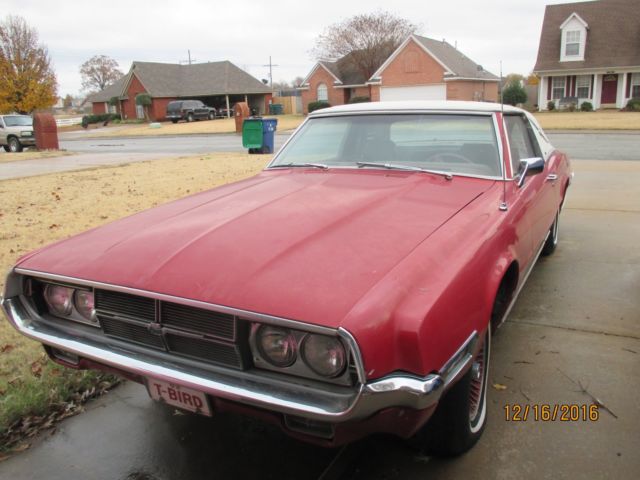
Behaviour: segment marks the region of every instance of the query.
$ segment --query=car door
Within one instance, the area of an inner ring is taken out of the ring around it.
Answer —
[[[548,180],[550,165],[549,159],[545,159],[544,172],[526,177],[522,187],[516,187],[516,193],[517,201],[523,209],[522,214],[525,224],[529,230],[528,234],[531,244],[531,254],[529,260],[536,254],[544,240],[555,215],[553,195],[553,183]],[[525,159],[538,157],[543,158],[541,150],[528,119],[523,114],[505,114],[505,123],[509,142],[512,170],[517,181],[522,173],[520,169],[520,161]]]
[[[200,101],[195,101],[193,102],[194,106],[194,115],[198,118],[206,118],[207,114],[206,108],[204,104]]]

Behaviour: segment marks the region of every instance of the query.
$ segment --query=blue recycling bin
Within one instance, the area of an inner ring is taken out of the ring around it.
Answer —
[[[277,127],[277,119],[263,119],[263,140],[262,153],[273,153],[275,146],[275,134]]]

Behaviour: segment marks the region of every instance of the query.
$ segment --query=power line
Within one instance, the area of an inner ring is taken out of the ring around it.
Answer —
[[[272,71],[273,67],[278,67],[281,65],[273,64],[272,63],[272,58],[273,57],[269,56],[269,64],[265,65],[261,65],[264,67],[269,67],[269,75],[270,87],[273,88],[273,76]]]

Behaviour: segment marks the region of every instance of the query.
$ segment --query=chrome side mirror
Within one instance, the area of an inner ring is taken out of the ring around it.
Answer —
[[[522,187],[525,181],[525,178],[529,176],[538,174],[543,172],[545,164],[543,158],[537,157],[522,159],[520,161],[520,170],[519,174],[520,176],[517,183],[518,187]]]

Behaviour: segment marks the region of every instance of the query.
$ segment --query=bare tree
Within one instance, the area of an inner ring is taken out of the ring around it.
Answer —
[[[82,79],[82,88],[87,91],[103,90],[108,86],[112,84],[123,76],[123,72],[118,69],[119,65],[117,61],[105,55],[95,55],[81,65],[80,72]]]
[[[295,87],[300,87],[302,84],[304,80],[304,78],[300,76],[296,76],[292,82],[292,85]]]
[[[374,13],[357,15],[330,26],[317,38],[315,46],[311,53],[317,58],[338,58],[347,57],[346,61],[352,64],[352,67],[368,78],[375,72],[378,68],[405,39],[421,27],[405,19],[397,17],[389,12],[382,11]]]
[[[53,70],[47,48],[39,42],[37,31],[29,26],[23,18],[18,16],[8,16],[5,21],[0,23],[0,112],[11,112],[28,113],[38,108],[45,108],[54,105],[57,100],[57,85],[56,76]]]

